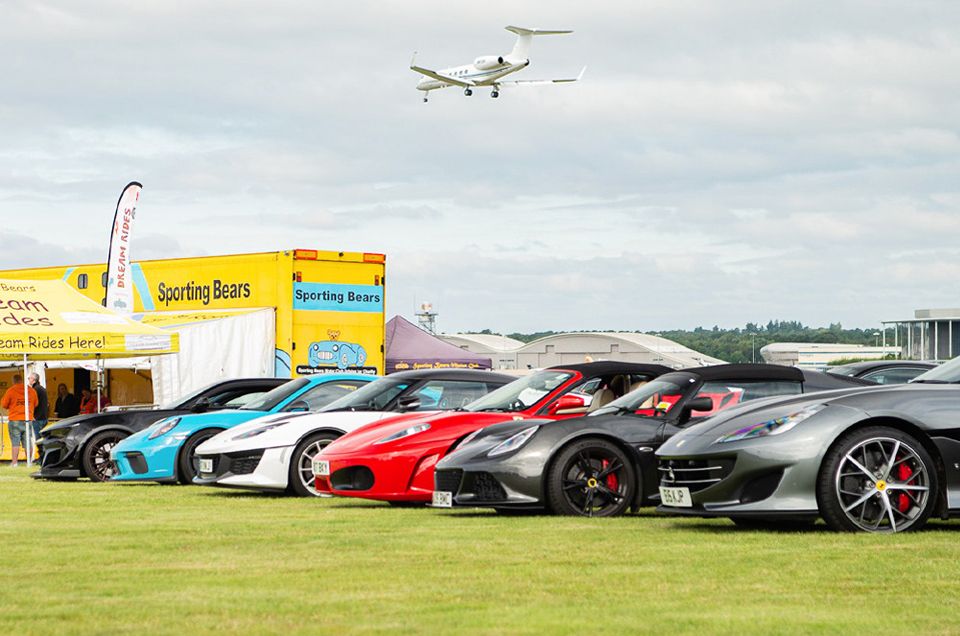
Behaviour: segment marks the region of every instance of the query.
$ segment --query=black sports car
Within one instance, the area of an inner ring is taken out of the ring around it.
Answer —
[[[938,366],[937,363],[924,361],[900,360],[874,360],[851,363],[837,366],[826,369],[826,373],[860,378],[870,380],[879,384],[900,384],[908,382],[923,373]]]
[[[104,481],[109,477],[110,449],[122,439],[149,426],[158,420],[173,416],[238,406],[290,380],[286,378],[250,378],[220,381],[192,394],[173,405],[159,409],[136,409],[77,415],[60,421],[45,428],[37,442],[40,453],[40,471],[34,474],[34,478],[61,479],[73,479],[87,477],[95,481]]]
[[[733,409],[690,428],[666,442],[657,453],[660,459],[661,512],[698,516],[727,517],[741,525],[787,527],[813,523],[819,516],[836,531],[896,532],[921,528],[930,516],[960,516],[960,357],[917,377],[912,383],[859,390],[855,389],[773,400]]]
[[[452,454],[438,463],[435,474],[436,491],[450,492],[453,505],[485,506],[500,509],[544,509],[561,515],[612,516],[642,505],[655,503],[658,497],[657,463],[654,452],[664,441],[687,426],[740,403],[773,396],[792,395],[855,386],[876,386],[872,382],[775,365],[719,365],[687,369],[665,374],[585,417],[561,421],[533,420],[506,423],[485,428],[464,440]],[[445,495],[434,500],[446,501]]]

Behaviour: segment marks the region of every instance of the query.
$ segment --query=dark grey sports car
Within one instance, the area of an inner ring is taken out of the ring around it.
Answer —
[[[896,532],[921,528],[932,514],[945,518],[960,511],[960,358],[922,374],[909,384],[861,390],[854,389],[744,405],[707,420],[672,438],[658,450],[662,505],[659,510],[675,514],[728,517],[743,525],[809,524],[821,516],[832,529],[849,531]]]
[[[599,516],[617,515],[630,508],[656,502],[658,479],[654,451],[665,440],[691,424],[737,404],[771,396],[802,395],[812,391],[873,384],[865,381],[773,365],[719,365],[682,370],[665,374],[585,417],[560,421],[532,420],[488,426],[465,439],[453,453],[438,463],[435,473],[435,491],[451,494],[433,498],[437,501],[451,501],[453,505],[485,506],[500,509],[544,509],[560,514]]]

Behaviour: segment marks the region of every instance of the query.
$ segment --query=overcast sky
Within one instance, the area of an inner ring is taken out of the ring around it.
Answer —
[[[350,2],[172,2],[0,0],[0,268],[105,261],[113,205],[127,180],[144,183],[133,246],[135,259],[304,248],[388,253],[388,314],[412,315],[417,302],[433,301],[442,330],[666,329],[791,319],[814,325],[877,326],[880,320],[907,317],[918,307],[960,307],[960,3],[951,0],[788,2],[753,1],[507,2],[354,1]],[[455,87],[434,93],[425,105],[408,64],[415,49],[421,66],[440,68],[510,51],[514,38],[504,25],[575,29],[575,34],[537,38],[522,78],[571,77],[588,66],[582,83],[506,90],[494,101],[483,88],[467,98]]]

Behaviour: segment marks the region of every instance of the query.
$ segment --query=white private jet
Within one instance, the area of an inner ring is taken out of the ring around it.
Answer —
[[[508,26],[505,29],[518,35],[511,53],[501,56],[483,56],[478,58],[471,64],[447,68],[435,71],[415,65],[416,52],[410,66],[411,69],[425,76],[417,85],[417,89],[426,92],[422,101],[427,102],[430,91],[453,86],[463,87],[465,96],[471,96],[473,87],[486,86],[492,87],[491,98],[498,98],[501,85],[531,85],[575,82],[582,78],[585,67],[576,78],[545,80],[500,81],[506,76],[526,68],[531,63],[528,57],[532,38],[536,35],[552,35],[573,33],[569,30],[546,30]]]

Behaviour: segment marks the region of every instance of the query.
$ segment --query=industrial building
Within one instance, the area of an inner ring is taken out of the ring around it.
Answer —
[[[899,350],[902,358],[916,360],[948,360],[960,355],[960,309],[919,309],[914,311],[914,318],[892,321],[882,321],[884,345],[890,343],[891,337],[893,346]]]
[[[816,370],[826,368],[831,362],[853,359],[862,360],[881,359],[888,356],[896,357],[900,350],[896,347],[830,343],[789,343],[772,343],[762,347],[760,351],[763,359],[767,363]]]
[[[539,368],[562,364],[571,364],[594,360],[615,360],[661,364],[675,368],[693,367],[724,363],[724,361],[708,356],[660,336],[627,332],[578,332],[547,336],[526,344],[501,336],[481,334],[463,334],[441,335],[443,339],[466,350],[491,356],[495,367],[505,370]]]

